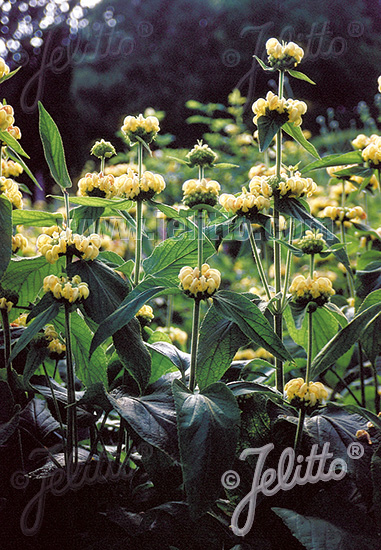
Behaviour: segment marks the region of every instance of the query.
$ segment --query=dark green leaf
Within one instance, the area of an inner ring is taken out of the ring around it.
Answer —
[[[64,189],[72,187],[72,183],[67,169],[62,139],[59,131],[54,121],[48,112],[46,111],[41,102],[39,102],[39,129],[46,160],[53,178],[60,187]]]
[[[354,343],[361,339],[362,334],[365,327],[376,318],[381,311],[381,303],[377,303],[369,307],[358,313],[350,323],[346,326],[324,346],[314,359],[311,368],[311,378],[313,378],[327,369],[340,357],[351,348]]]
[[[191,517],[195,519],[205,513],[214,502],[221,489],[221,476],[229,469],[234,458],[239,432],[240,412],[233,394],[224,384],[218,382],[209,386],[199,393],[193,394],[180,381],[175,380],[172,387],[176,408],[180,451],[184,483],[190,510]]]
[[[149,348],[154,348],[155,350],[168,357],[173,364],[178,368],[182,375],[185,375],[185,372],[189,369],[191,360],[190,361],[191,355],[182,351],[172,344],[169,344],[165,342],[157,342],[149,346]]]
[[[302,515],[292,510],[276,507],[271,509],[280,517],[300,543],[308,550],[337,550],[341,549],[350,550],[375,550],[379,542],[377,538],[370,533],[358,535],[344,529],[337,527],[332,523],[317,517]]]
[[[78,233],[83,234],[102,216],[104,212],[104,208],[100,207],[84,206],[79,206],[72,209],[70,213],[71,219],[71,230]]]
[[[331,166],[338,166],[348,164],[362,164],[363,162],[362,156],[360,151],[352,151],[347,153],[341,154],[342,153],[328,155],[322,158],[321,160],[315,161],[309,164],[302,169],[302,175],[314,170]]]
[[[381,288],[381,261],[370,262],[365,268],[356,270],[356,276],[355,285],[356,293],[359,298],[364,298],[370,293],[376,290]]]
[[[100,322],[98,329],[95,334],[91,344],[90,353],[91,353],[108,338],[113,335],[116,331],[124,326],[132,320],[139,309],[147,302],[155,296],[164,293],[168,294],[172,288],[175,292],[179,292],[177,288],[170,285],[167,281],[157,280],[153,277],[149,277],[137,286],[119,306],[116,310]],[[158,285],[158,281],[164,283]]]
[[[24,150],[16,139],[7,131],[1,131],[0,129],[0,141],[4,143],[11,149],[16,153],[29,159],[30,158],[29,156]]]
[[[295,70],[288,69],[287,72],[292,76],[297,79],[305,81],[311,84],[315,85],[317,84],[313,81],[306,75],[305,74]]]
[[[149,384],[152,384],[158,380],[162,376],[170,372],[177,372],[178,370],[176,366],[169,358],[169,357],[153,346],[154,345],[147,345],[151,358],[151,375],[149,380]]]
[[[279,239],[271,239],[275,242],[277,242],[282,246],[288,250],[290,250],[294,256],[295,255],[296,257],[300,257],[304,256],[304,252],[301,249],[294,246],[287,241]]]
[[[23,332],[21,336],[18,340],[12,351],[10,358],[10,362],[27,346],[32,339],[44,326],[50,322],[56,317],[60,309],[60,305],[56,300],[52,305],[45,310],[40,313],[34,320]]]
[[[310,214],[300,203],[296,198],[286,198],[279,201],[279,209],[281,213],[288,215],[304,223],[310,229],[315,229],[322,233],[324,239],[329,246],[340,243],[339,239],[331,232],[319,221]],[[345,249],[337,248],[333,250],[333,252],[337,259],[342,262],[351,276],[352,273],[347,253],[346,253]]]
[[[16,405],[16,411],[13,417],[9,421],[0,424],[0,445],[3,446],[14,433],[19,426],[20,409],[20,405]]]
[[[334,175],[339,176],[359,176],[365,178],[371,177],[373,174],[373,169],[363,166],[354,166],[335,172]]]
[[[271,117],[266,115],[259,117],[257,121],[258,133],[259,148],[260,152],[264,152],[270,145],[273,139],[288,119],[288,115],[286,113],[280,114],[273,110]]]
[[[214,305],[206,313],[200,328],[200,334],[197,353],[197,361],[196,380],[198,385],[201,389],[221,379],[223,375],[229,368],[237,350],[248,342],[248,338],[241,330],[237,324],[225,318],[222,314],[218,313]]]
[[[8,147],[6,149],[6,155],[16,162],[20,164],[26,173],[40,190],[42,190],[42,188],[39,183],[38,181],[32,173],[22,158],[14,151]]]
[[[70,196],[70,203],[84,206],[95,207],[110,208],[114,210],[129,210],[134,204],[134,202],[126,199],[108,199],[99,197],[77,196]],[[65,200],[60,196],[51,196],[55,199],[62,201]]]
[[[32,319],[36,317],[41,313],[46,310],[52,305],[57,302],[52,293],[51,292],[47,292],[37,303],[38,304],[34,305],[28,315],[27,319],[27,323],[29,323]]]
[[[264,348],[275,356],[283,360],[292,360],[290,355],[279,338],[274,332],[270,324],[257,306],[247,298],[237,293],[229,291],[218,291],[213,298],[213,303],[217,312],[229,320],[237,324],[240,329],[248,338]]]
[[[177,438],[176,414],[174,400],[169,384],[158,391],[146,396],[138,397],[132,396],[117,390],[108,395],[109,403],[131,427],[138,436],[149,444],[163,451],[175,460],[179,460],[179,454]]]
[[[107,383],[107,370],[106,368],[107,362],[104,350],[100,347],[95,350],[89,360],[89,352],[90,344],[93,334],[82,317],[78,312],[74,311],[70,315],[71,332],[72,348],[75,366],[76,375],[87,387],[98,382],[103,383],[106,387]],[[57,329],[64,334],[65,330],[63,315],[55,319],[54,324]]]
[[[33,398],[23,410],[20,416],[20,425],[36,439],[41,442],[54,431],[60,428],[59,423],[54,418],[47,407],[46,402],[40,399]]]
[[[23,373],[23,381],[26,386],[30,379],[38,368],[46,358],[48,354],[47,348],[43,347],[38,347],[32,344],[29,349],[27,355],[25,366]]]
[[[5,196],[0,196],[0,279],[6,270],[10,261],[12,252],[12,206],[9,200]]]
[[[216,163],[212,165],[214,168],[227,169],[235,168],[239,168],[239,165],[230,163]]]
[[[361,339],[361,343],[366,354],[371,363],[375,366],[377,357],[381,352],[381,341],[380,337],[381,331],[381,315],[379,314],[376,318],[367,325],[364,330]],[[372,305],[376,304],[381,302],[381,290],[376,290],[369,294],[359,308],[359,313]]]
[[[283,130],[299,143],[303,148],[313,156],[318,159],[320,159],[320,156],[317,151],[315,147],[305,138],[301,129],[299,126],[296,126],[292,123],[287,123],[283,125]]]

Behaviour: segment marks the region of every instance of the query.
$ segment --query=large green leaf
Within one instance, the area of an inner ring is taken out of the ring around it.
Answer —
[[[14,151],[11,148],[7,147],[5,152],[7,156],[13,160],[21,165],[23,169],[26,173],[40,190],[42,190],[41,186],[26,164],[24,160]]]
[[[300,127],[296,126],[292,123],[287,122],[283,127],[284,131],[292,137],[296,141],[307,151],[313,156],[318,159],[320,159],[320,156],[313,144],[308,141],[304,136],[302,131]]]
[[[259,148],[260,152],[264,152],[270,145],[273,139],[288,119],[287,113],[280,114],[273,110],[271,117],[266,115],[264,116],[260,116],[257,121],[258,133]]]
[[[56,225],[62,222],[62,213],[54,213],[36,210],[14,210],[12,215],[13,219],[13,225],[20,225],[40,227]]]
[[[361,343],[366,354],[371,363],[375,365],[377,356],[381,353],[381,340],[380,336],[381,332],[381,314],[378,314],[375,319],[366,326],[361,337]],[[359,308],[359,313],[370,306],[381,302],[381,290],[376,290],[369,294]]]
[[[217,312],[227,319],[237,324],[240,329],[250,340],[263,347],[275,356],[285,361],[293,359],[280,339],[275,333],[269,322],[256,305],[243,295],[230,291],[220,291],[213,296],[213,303]]]
[[[381,261],[373,261],[363,268],[356,271],[356,278],[355,283],[356,293],[358,297],[363,298],[373,291],[381,288]]]
[[[335,361],[351,348],[354,343],[361,339],[364,329],[378,316],[381,311],[381,303],[377,303],[359,312],[348,325],[343,328],[336,336],[331,339],[317,355],[312,362],[311,373],[311,378],[315,377],[331,366]]]
[[[0,129],[0,141],[4,143],[15,152],[29,159],[30,158],[29,156],[24,150],[16,139],[7,131],[6,130],[2,131]]]
[[[18,340],[16,344],[13,348],[10,358],[10,362],[27,346],[32,339],[43,327],[54,319],[58,314],[60,307],[59,301],[56,301],[46,309],[39,314],[33,321],[23,332],[21,336]]]
[[[165,280],[149,277],[137,286],[118,307],[118,308],[101,322],[94,336],[90,350],[91,353],[108,338],[113,335],[116,331],[124,326],[131,321],[140,308],[148,301],[154,297],[165,292],[167,294],[172,291],[177,293],[178,289]]]
[[[179,460],[179,454],[177,432],[175,404],[169,384],[162,386],[158,391],[146,396],[136,397],[128,394],[120,390],[116,390],[107,395],[109,401],[111,405],[129,425],[138,436],[149,444],[159,449],[167,454],[175,460]]]
[[[340,240],[319,221],[310,214],[297,199],[291,198],[284,198],[279,201],[279,209],[281,213],[288,215],[300,221],[310,229],[315,229],[322,233],[325,240],[330,247],[336,244],[340,244]],[[352,273],[347,253],[344,248],[333,248],[332,250],[337,259],[344,264],[351,277]]]
[[[247,343],[249,339],[241,330],[237,324],[227,319],[212,306],[205,315],[200,330],[200,334],[197,353],[197,361],[196,380],[198,385],[201,389],[221,379],[223,375],[229,368],[236,352],[239,348]]]
[[[306,75],[305,74],[295,70],[288,69],[287,72],[292,76],[297,79],[305,81],[311,84],[315,85],[317,84],[313,81]]]
[[[47,348],[38,346],[31,344],[30,348],[27,354],[25,365],[23,372],[23,381],[26,386],[30,379],[39,367],[48,356],[48,352]]]
[[[2,282],[3,286],[17,292],[19,296],[18,305],[28,307],[30,303],[35,301],[43,286],[43,281],[45,277],[52,274],[57,275],[61,275],[65,260],[63,256],[54,264],[49,264],[46,260],[44,256],[37,256],[35,257],[15,257],[10,261]],[[14,308],[10,313],[10,320],[16,319],[20,311]]]
[[[197,266],[197,235],[194,231],[189,233],[185,233],[179,238],[169,238],[156,246],[152,254],[148,258],[143,261],[143,265],[145,273],[162,278],[166,278],[176,284],[179,284],[178,275],[181,268],[186,265],[193,267]],[[210,241],[205,239],[203,249],[203,262],[216,251]]]
[[[41,102],[38,103],[39,111],[39,129],[46,160],[53,178],[60,187],[65,189],[71,187],[72,183],[68,172],[61,135],[53,119],[43,106]]]
[[[215,500],[221,490],[221,476],[229,469],[234,458],[239,433],[240,411],[233,395],[226,385],[219,382],[213,384],[203,389],[200,393],[194,394],[179,381],[175,380],[172,387],[176,407],[179,442],[183,476],[191,517],[195,519],[204,514]]]
[[[134,205],[133,201],[126,199],[108,199],[99,197],[79,196],[70,197],[70,202],[74,204],[91,207],[106,208],[110,208],[113,210],[129,210]],[[56,199],[61,201],[65,200],[60,196],[52,196]]]
[[[72,209],[70,214],[71,216],[71,227],[72,231],[81,234],[83,234],[94,225],[94,222],[98,220],[104,213],[104,207],[80,206],[77,207]],[[98,230],[98,234],[102,231]]]
[[[152,345],[147,344],[148,349],[151,356],[151,373],[149,381],[149,384],[152,384],[158,380],[162,376],[170,372],[177,372],[178,369],[174,363],[170,359],[167,355],[161,352],[160,349],[157,349]]]
[[[321,160],[315,161],[309,164],[302,169],[302,173],[305,174],[309,172],[320,168],[324,168],[332,166],[337,166],[349,164],[362,164],[363,162],[362,156],[360,151],[352,151],[347,153],[341,154],[333,154],[325,156]]]
[[[6,270],[10,261],[12,252],[12,207],[10,202],[5,196],[0,196],[0,279]]]
[[[83,307],[87,315],[98,324],[102,323],[108,316],[116,310],[128,293],[129,289],[128,284],[117,273],[102,262],[97,260],[89,261],[79,260],[68,265],[67,270],[69,276],[79,275],[83,281],[88,284],[90,291],[88,298],[83,303]]]
[[[104,350],[100,347],[94,352],[89,360],[89,350],[92,334],[83,317],[77,312],[70,313],[71,336],[72,346],[76,375],[87,387],[98,382],[102,382],[106,387],[107,383],[107,360]],[[65,327],[63,313],[54,320],[54,325],[61,333],[65,334]]]
[[[331,312],[324,307],[319,307],[313,314],[312,357],[315,357],[320,350],[335,336],[339,328],[339,322]],[[287,324],[287,328],[292,339],[306,350],[308,346],[308,313],[304,317],[300,328],[298,328],[292,316],[290,307],[288,306],[284,312],[285,319]]]
[[[347,531],[344,529],[336,526],[332,523],[318,517],[302,515],[292,510],[274,507],[273,510],[282,520],[301,544],[308,550],[360,550],[374,550],[379,547],[380,540],[376,535],[368,532],[356,534],[352,531]]]

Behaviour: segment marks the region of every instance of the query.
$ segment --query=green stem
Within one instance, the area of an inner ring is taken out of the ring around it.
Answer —
[[[287,254],[286,261],[285,276],[283,289],[281,303],[281,307],[280,307],[282,314],[285,307],[288,285],[289,287],[289,280],[290,276],[291,266],[292,253],[290,249],[288,249]],[[294,230],[294,219],[290,217],[289,240],[289,244],[292,245],[293,236]]]
[[[310,256],[310,276],[312,280],[314,273],[314,256],[316,255],[312,254]]]
[[[139,279],[141,263],[142,253],[142,235],[143,217],[142,213],[143,209],[143,204],[141,200],[138,200],[136,206],[136,226],[137,224],[136,233],[135,262],[134,283],[135,287],[139,283]],[[138,174],[139,186],[141,181],[142,176],[143,158],[143,146],[139,141],[137,145],[138,149]]]
[[[137,222],[136,236],[135,262],[134,281],[134,286],[137,286],[139,282],[140,269],[141,265],[142,251],[142,224],[143,226],[142,206],[143,204],[141,200],[138,200],[136,206],[136,224]]]
[[[346,197],[345,192],[345,179],[342,179],[342,193],[341,202],[341,206],[344,210]]]
[[[271,298],[271,295],[266,276],[261,260],[256,244],[255,239],[250,221],[246,220],[251,248],[255,262],[260,278],[262,284],[265,290],[267,298],[270,302]]]
[[[299,416],[296,434],[295,436],[294,447],[295,454],[298,455],[302,439],[303,433],[304,422],[306,413],[304,409],[300,409],[299,412]]]
[[[77,464],[78,454],[78,441],[77,428],[75,387],[74,376],[74,366],[72,357],[71,329],[70,326],[70,304],[65,302],[65,333],[66,355],[67,377],[67,393],[68,397],[67,420],[67,452],[68,466],[72,464],[74,459],[74,463]]]
[[[310,375],[312,360],[312,351],[313,329],[313,311],[308,308],[308,339],[307,358],[306,379],[305,381],[307,385],[307,387],[310,381]]]
[[[169,329],[172,323],[173,312],[174,306],[174,297],[173,295],[169,295],[168,297],[167,304],[167,312],[166,323],[166,327],[169,331]]]
[[[7,309],[1,309],[1,314],[3,330],[4,338],[4,360],[6,368],[7,376],[7,380],[12,388],[11,379],[12,366],[9,360],[11,353],[11,334],[10,329],[9,318]]]
[[[375,412],[377,415],[380,411],[380,395],[378,391],[378,383],[377,370],[376,366],[373,362],[372,364],[372,368],[374,383],[375,395],[374,402],[375,408]]]
[[[366,407],[365,386],[365,374],[364,367],[363,354],[361,342],[359,342],[358,345],[359,357],[360,375],[361,397],[361,401],[362,407]]]
[[[355,297],[355,290],[354,286],[352,270],[350,269],[347,273],[347,279],[349,290],[350,296],[354,301]],[[346,237],[344,223],[341,223],[341,238],[342,244],[346,245]]]
[[[2,164],[1,160],[2,162],[4,148],[2,145],[0,148],[0,178],[2,175]]]
[[[70,216],[69,199],[69,195],[65,188],[63,191],[64,201],[65,201],[66,219],[67,220],[66,227],[69,228],[70,226]]]
[[[197,358],[198,340],[199,332],[200,310],[200,300],[195,298],[194,303],[192,327],[191,355],[190,378],[189,383],[189,389],[193,392],[196,385],[196,376]]]
[[[350,388],[350,387],[340,375],[332,368],[331,367],[331,372],[335,375],[340,382],[346,389],[348,392],[353,398],[357,404],[357,405],[362,406],[360,401],[357,398]]]
[[[104,174],[105,166],[105,157],[103,157],[105,156],[101,157],[100,162],[100,172]]]
[[[201,270],[203,263],[203,240],[204,236],[203,231],[203,227],[204,217],[203,210],[199,210],[197,214],[197,218],[198,238],[198,266],[200,275],[201,277]]]
[[[274,244],[274,257],[275,279],[275,291],[277,296],[281,291],[281,251],[279,241],[280,236],[279,225],[279,212],[278,203],[279,199],[277,195],[274,196],[274,235],[275,239]],[[283,317],[281,308],[281,304],[278,300],[274,317],[274,330],[278,337],[282,340],[283,332]],[[276,376],[276,387],[279,392],[283,393],[284,381],[284,375],[283,362],[277,357],[275,358]]]
[[[63,423],[59,407],[54,391],[53,387],[44,362],[42,362],[42,366],[44,371],[45,377],[50,390],[56,413],[62,434],[64,434],[64,430]],[[66,449],[65,440],[63,440],[64,442],[64,451],[66,454]]]

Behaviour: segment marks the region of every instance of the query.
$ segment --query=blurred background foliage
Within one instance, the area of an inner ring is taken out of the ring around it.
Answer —
[[[373,0],[300,1],[247,0],[131,0],[58,2],[31,0],[27,2],[2,2],[0,54],[6,57],[12,66],[24,65],[18,76],[3,85],[3,94],[15,108],[16,120],[23,133],[22,144],[32,157],[30,166],[46,183],[48,190],[50,180],[46,170],[38,137],[37,99],[41,100],[56,121],[62,133],[71,174],[75,179],[82,170],[92,143],[99,138],[111,140],[120,151],[126,146],[116,134],[126,114],[137,114],[150,107],[166,112],[161,124],[163,134],[168,134],[165,143],[177,148],[190,148],[211,127],[200,122],[189,125],[185,120],[192,115],[203,114],[215,118],[229,117],[224,110],[230,94],[236,87],[247,100],[242,106],[241,122],[249,132],[253,131],[251,103],[275,86],[271,73],[264,73],[253,59],[254,53],[265,60],[265,42],[271,36],[296,41],[306,50],[301,69],[317,83],[315,87],[299,80],[286,85],[286,94],[307,101],[308,108],[303,127],[310,130],[315,139],[323,138],[328,150],[351,137],[351,129],[368,127],[370,132],[379,113],[374,101],[377,90],[376,79],[380,73],[381,31],[380,3]],[[190,99],[203,104],[213,103],[208,112],[188,108]],[[350,132],[342,138],[337,136],[341,130]]]

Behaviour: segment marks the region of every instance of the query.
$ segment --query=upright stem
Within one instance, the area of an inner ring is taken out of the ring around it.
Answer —
[[[167,304],[167,312],[166,323],[166,327],[169,331],[169,329],[172,323],[173,310],[174,306],[174,297],[173,295],[169,295],[168,297]]]
[[[203,263],[203,225],[204,217],[203,210],[199,210],[197,213],[197,217],[198,239],[198,266],[201,277],[201,270]]]
[[[77,462],[77,454],[78,450],[77,447],[78,441],[76,419],[76,399],[75,394],[74,367],[72,357],[72,353],[71,336],[69,303],[65,303],[65,334],[66,354],[67,376],[67,390],[68,398],[67,421],[67,467],[73,463],[73,457],[76,464]]]
[[[7,381],[11,386],[11,374],[12,368],[11,364],[9,360],[11,353],[11,337],[9,319],[8,313],[7,309],[1,309],[1,314],[3,330],[4,338],[4,360],[6,368],[7,376]]]
[[[261,281],[266,293],[267,298],[270,302],[271,298],[271,295],[266,276],[258,250],[256,244],[250,221],[246,220],[248,230],[249,238],[250,243],[256,266],[258,270]]]
[[[378,391],[378,382],[377,369],[375,363],[372,362],[372,368],[374,381],[375,399],[374,397],[375,412],[377,415],[380,411],[380,395]]]
[[[310,275],[311,279],[313,278],[314,270],[314,256],[316,255],[312,254],[310,256]]]
[[[66,217],[66,226],[68,230],[70,226],[70,218],[69,199],[69,195],[67,191],[65,190],[63,190],[63,194],[65,203]]]
[[[193,392],[196,385],[196,375],[197,359],[198,337],[199,331],[200,309],[200,300],[195,298],[194,303],[192,327],[191,355],[190,378],[189,383],[189,389]]]
[[[274,196],[274,211],[273,215],[274,225],[274,235],[275,239],[274,244],[274,257],[275,279],[275,289],[277,295],[281,292],[281,250],[279,242],[280,234],[280,229],[279,222],[280,218],[279,205],[279,197],[276,193]],[[280,128],[276,136],[276,176],[280,180],[282,157],[282,131]],[[284,381],[283,363],[279,358],[275,358],[276,376],[276,386],[277,390],[283,393]],[[279,301],[276,306],[276,312],[274,316],[274,329],[279,338],[282,339],[283,328],[281,304]],[[281,99],[283,95],[284,71],[279,71],[279,76],[278,95]]]
[[[292,253],[290,249],[287,252],[287,253],[284,284],[283,288],[280,311],[283,312],[286,300],[287,290],[289,283],[290,273],[291,269],[291,265]],[[289,238],[289,244],[292,245],[293,236],[294,230],[294,219],[290,217]]]
[[[350,296],[354,301],[355,298],[355,290],[354,286],[353,279],[352,271],[348,271],[347,274],[347,278]],[[341,223],[341,239],[343,244],[346,244],[346,239],[345,228],[344,223]]]
[[[101,157],[100,162],[100,169],[101,173],[105,174],[104,173],[105,167],[105,157],[103,157],[105,156]]]
[[[300,445],[302,440],[303,430],[305,417],[306,413],[304,408],[299,410],[299,415],[297,429],[295,437],[294,446],[294,450],[296,455],[298,454],[300,447]]]
[[[134,285],[137,286],[139,282],[140,268],[141,264],[142,250],[142,234],[143,218],[142,214],[143,208],[142,209],[143,204],[141,200],[138,200],[136,207],[136,223],[137,227],[136,232],[135,264],[134,281]],[[140,142],[137,144],[138,150],[138,175],[139,185],[140,185],[142,174],[143,152],[143,146]]]
[[[312,349],[313,327],[313,313],[314,312],[309,309],[308,310],[308,339],[307,358],[306,379],[305,381],[308,387],[310,380],[310,375],[312,360]]]

